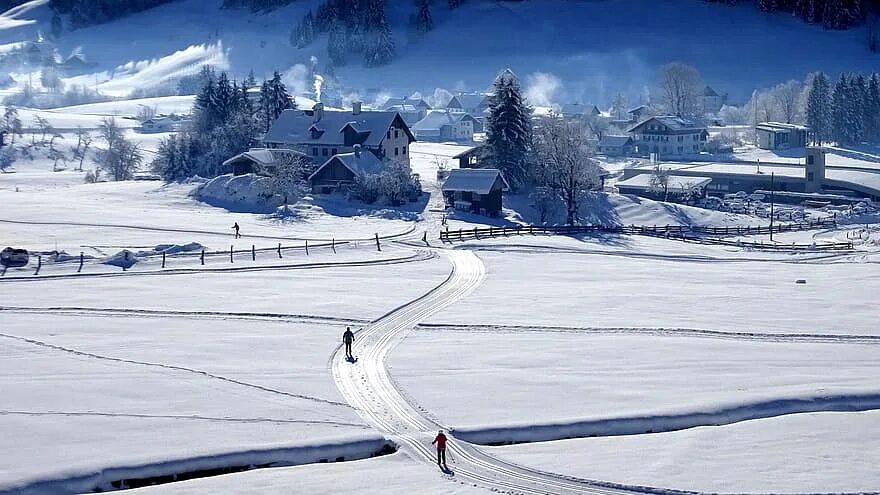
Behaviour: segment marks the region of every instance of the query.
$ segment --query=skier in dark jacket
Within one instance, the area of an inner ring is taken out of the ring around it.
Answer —
[[[234,238],[237,239],[241,237],[240,232],[240,228],[236,221],[232,228],[234,231]]]
[[[447,438],[441,429],[431,444],[436,444],[437,448],[437,462],[438,466],[447,467],[446,462],[446,448]]]
[[[354,340],[354,335],[349,326],[347,328],[343,335],[342,339],[345,345],[346,356],[349,360],[353,359],[352,350],[352,344]]]

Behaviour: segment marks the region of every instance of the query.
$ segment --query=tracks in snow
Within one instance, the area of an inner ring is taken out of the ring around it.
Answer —
[[[357,347],[360,352],[356,363],[348,363],[340,347],[331,359],[332,373],[339,389],[348,402],[357,409],[366,421],[393,439],[401,448],[420,461],[433,464],[435,458],[429,443],[437,428],[443,428],[409,403],[394,386],[385,366],[387,355],[402,339],[406,331],[439,310],[472,292],[484,280],[485,270],[481,261],[471,251],[451,250],[446,253],[454,265],[452,273],[442,284],[420,298],[396,309],[357,334]],[[601,494],[605,495],[652,491],[572,478],[533,470],[494,458],[469,443],[453,440],[448,447],[456,478],[508,493],[537,494]]]
[[[0,338],[13,340],[78,356],[113,362],[160,368],[199,375],[212,379],[221,381],[286,397],[343,407],[350,407],[349,404],[316,397],[292,393],[219,375],[202,370],[180,366],[112,357],[78,350],[34,339],[0,333]]]

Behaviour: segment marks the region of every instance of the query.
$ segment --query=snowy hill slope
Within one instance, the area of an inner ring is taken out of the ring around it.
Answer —
[[[721,92],[729,92],[734,101],[744,101],[755,86],[767,86],[788,78],[802,79],[810,70],[833,72],[876,69],[878,58],[864,48],[864,30],[827,31],[782,14],[769,16],[752,9],[681,0],[646,3],[638,0],[615,0],[583,2],[556,0],[523,3],[474,0],[451,12],[442,1],[434,4],[435,30],[421,36],[407,26],[413,8],[410,2],[388,2],[399,57],[392,64],[378,69],[365,69],[356,62],[335,70],[343,85],[358,88],[383,88],[391,93],[448,89],[484,89],[498,69],[509,66],[525,78],[537,72],[553,76],[533,79],[533,98],[563,101],[580,100],[606,103],[617,90],[624,90],[634,102],[654,85],[658,66],[677,59],[699,67],[708,83]],[[289,32],[305,12],[318,4],[318,0],[298,1],[268,14],[254,14],[244,10],[222,10],[219,1],[180,0],[109,23],[64,33],[56,43],[62,57],[79,49],[89,61],[97,63],[99,73],[82,76],[67,82],[99,87],[104,93],[122,96],[132,88],[149,88],[166,83],[207,63],[230,70],[240,78],[253,68],[260,77],[275,69],[286,71],[286,80],[298,93],[312,88],[305,69],[313,55],[323,69],[327,45],[323,37],[302,51],[290,46]],[[49,10],[45,0],[35,0],[0,17],[0,44],[27,40],[49,31]]]

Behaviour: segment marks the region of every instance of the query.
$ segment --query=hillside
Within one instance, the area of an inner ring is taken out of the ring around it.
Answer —
[[[834,74],[843,71],[876,69],[878,57],[864,49],[864,28],[842,31],[827,31],[786,14],[767,15],[754,9],[685,0],[668,0],[647,6],[639,0],[614,0],[587,2],[549,0],[538,2],[468,2],[452,12],[439,4],[434,7],[434,30],[422,36],[407,25],[413,9],[409,2],[389,2],[389,19],[393,27],[398,56],[392,64],[369,70],[356,63],[335,70],[342,86],[350,89],[378,88],[390,93],[431,92],[436,88],[477,90],[485,88],[498,69],[509,65],[530,84],[533,98],[560,102],[575,100],[607,102],[616,91],[624,91],[633,102],[653,87],[658,66],[676,59],[698,67],[707,82],[721,92],[728,92],[734,102],[746,100],[755,87],[765,87],[790,78],[802,79],[809,71],[822,70]],[[213,9],[200,0],[179,0],[114,21],[63,33],[56,45],[61,57],[80,51],[98,73],[82,75],[64,82],[98,88],[106,94],[125,96],[130,90],[172,85],[175,78],[193,72],[204,63],[230,70],[241,79],[253,68],[258,77],[279,69],[295,93],[312,89],[308,65],[323,71],[326,57],[326,35],[303,50],[289,46],[290,31],[305,12],[319,4],[317,0],[301,0],[267,14],[256,14],[244,9],[220,9],[220,0],[215,0]],[[51,15],[47,0],[34,0],[0,17],[0,44],[29,40],[49,31]]]

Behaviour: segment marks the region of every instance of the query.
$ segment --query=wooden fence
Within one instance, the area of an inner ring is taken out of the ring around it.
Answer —
[[[661,226],[617,225],[585,225],[567,226],[519,225],[513,226],[450,230],[440,231],[440,241],[449,242],[514,235],[564,235],[609,234],[643,235],[710,244],[728,245],[766,249],[795,250],[847,250],[853,247],[851,242],[843,242],[816,244],[787,244],[733,240],[724,237],[747,235],[769,235],[772,227],[766,226],[706,227],[673,225]],[[810,222],[773,225],[772,233],[793,232],[835,227],[837,223],[830,219]]]

